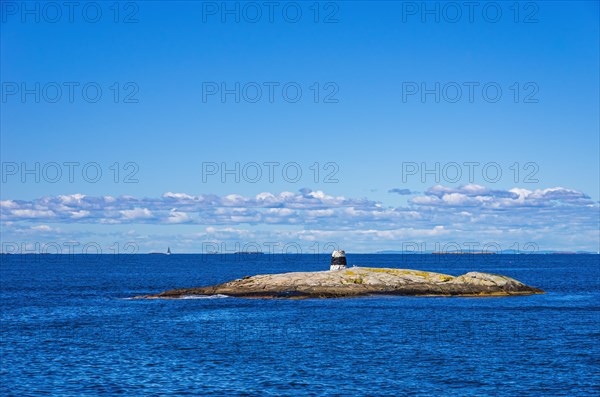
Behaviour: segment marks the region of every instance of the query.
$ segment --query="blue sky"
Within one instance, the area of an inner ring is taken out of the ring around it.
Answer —
[[[334,242],[351,252],[401,248],[401,243],[496,242],[503,248],[533,242],[542,249],[598,251],[599,149],[599,10],[597,2],[518,2],[482,2],[472,13],[459,2],[461,17],[445,3],[397,2],[281,2],[270,12],[261,2],[228,2],[228,14],[220,2],[153,2],[83,3],[71,13],[63,6],[57,11],[37,2],[3,2],[1,27],[1,129],[3,242],[26,243],[57,241],[98,242],[101,246],[134,241],[142,252],[172,246],[179,252],[200,252],[203,242],[297,242],[301,245]],[[234,169],[239,163],[239,183],[232,173],[221,177],[222,168]],[[222,88],[235,91],[238,83],[238,93],[221,96]],[[103,95],[93,101],[97,87]],[[256,164],[263,175],[255,179]],[[457,165],[463,177],[454,178]],[[35,170],[22,176],[23,168]]]

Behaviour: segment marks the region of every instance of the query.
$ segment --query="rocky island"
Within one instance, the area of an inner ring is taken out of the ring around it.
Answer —
[[[171,299],[202,295],[223,295],[247,298],[291,298],[289,299],[356,297],[374,295],[435,296],[461,296],[476,297],[544,294],[542,290],[524,284],[514,279],[505,276],[478,272],[470,272],[456,277],[450,275],[432,272],[394,268],[346,267],[345,255],[343,251],[334,251],[330,271],[298,272],[249,276],[239,279],[212,286],[170,290],[154,295],[140,296],[136,298],[157,299]]]

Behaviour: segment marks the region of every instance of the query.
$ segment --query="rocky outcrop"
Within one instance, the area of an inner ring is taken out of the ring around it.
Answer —
[[[514,279],[505,276],[476,272],[472,272],[456,277],[440,273],[403,269],[353,267],[336,271],[302,272],[250,276],[213,286],[171,290],[155,295],[140,296],[136,298],[178,298],[201,295],[223,295],[248,298],[320,298],[353,297],[373,295],[440,296],[471,296],[475,297],[543,294],[542,290],[528,286]]]

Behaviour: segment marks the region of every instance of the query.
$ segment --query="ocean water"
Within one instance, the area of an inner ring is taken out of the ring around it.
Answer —
[[[349,265],[413,268],[459,275],[469,271],[484,271],[507,275],[548,292],[544,295],[501,298],[447,298],[383,297],[319,300],[250,300],[225,297],[173,300],[131,300],[126,298],[175,288],[208,285],[252,274],[328,269],[328,255],[113,255],[91,256],[51,255],[2,255],[0,271],[1,337],[0,396],[322,396],[600,396],[600,256],[589,255],[348,255]]]

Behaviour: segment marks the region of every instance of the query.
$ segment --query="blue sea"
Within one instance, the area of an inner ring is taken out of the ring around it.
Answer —
[[[173,300],[132,300],[127,298],[175,288],[209,285],[253,274],[328,269],[329,255],[5,255],[1,255],[1,343],[0,396],[503,396],[600,396],[600,260],[598,255],[348,255],[349,265],[412,268],[458,275],[472,270],[503,274],[547,291],[546,295],[500,298],[377,297],[318,300],[254,300],[225,297]]]

